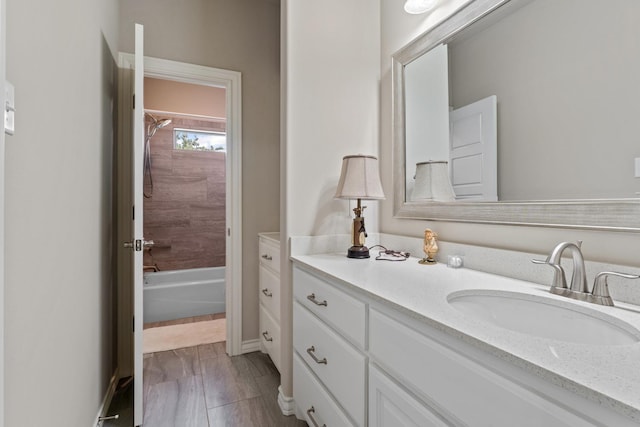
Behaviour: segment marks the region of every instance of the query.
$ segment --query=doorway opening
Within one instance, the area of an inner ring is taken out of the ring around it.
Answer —
[[[224,225],[224,253],[225,265],[224,269],[226,340],[225,350],[230,355],[240,355],[243,349],[242,334],[242,217],[242,135],[241,76],[239,72],[173,61],[155,58],[144,57],[144,77],[172,82],[186,83],[205,88],[216,88],[224,90],[224,114],[209,114],[214,118],[224,118],[224,129],[226,146],[225,159],[225,190],[224,217],[221,221]],[[122,337],[126,337],[131,318],[126,309],[128,302],[124,299],[121,306],[119,327],[122,332]],[[128,341],[123,338],[120,353],[122,354],[124,373],[129,371],[127,355],[132,350]],[[163,113],[177,113],[171,109],[157,110],[149,109],[149,113],[156,120],[163,119]],[[124,69],[126,64],[134,64],[133,55],[121,54],[120,61]],[[175,123],[188,118],[183,114],[175,114]],[[214,124],[220,129],[220,120],[205,120],[209,125]],[[159,132],[168,126],[159,128],[149,142],[151,146]],[[203,120],[202,114],[195,113],[193,120]],[[152,254],[156,258],[161,248],[155,248]],[[144,311],[141,306],[138,313],[144,318]],[[157,262],[149,259],[151,267]],[[159,186],[157,178],[153,187]],[[194,138],[186,134],[186,138]],[[141,354],[135,357],[143,358]]]
[[[225,283],[226,251],[226,164],[227,143],[226,92],[225,87],[207,86],[145,76],[144,87],[145,127],[144,182],[144,238],[155,242],[144,252],[144,353],[226,341],[226,287]]]

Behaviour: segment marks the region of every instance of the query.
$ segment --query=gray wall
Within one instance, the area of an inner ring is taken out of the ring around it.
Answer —
[[[113,248],[112,177],[114,134],[114,99],[116,72],[114,54],[117,50],[118,4],[111,0],[7,0],[7,79],[16,86],[16,134],[6,138],[6,261],[5,386],[5,426],[63,426],[84,427],[93,424],[115,369]]]
[[[262,0],[148,0],[128,1],[120,0],[120,51],[133,52],[133,23],[137,22],[145,26],[145,56],[166,59],[242,72],[243,147],[243,219],[243,260],[243,340],[258,339],[258,263],[257,232],[279,231],[279,119],[279,72],[280,68],[279,57],[279,3]]]
[[[405,173],[405,184],[407,200],[413,200],[413,194],[417,163],[433,160],[438,161],[449,161],[449,100],[448,45],[441,45],[431,50],[428,55],[423,55],[412,62],[405,67],[405,95],[406,113],[405,117],[406,139],[405,154],[407,167]]]
[[[284,94],[283,159],[283,208],[281,243],[287,243],[290,236],[348,234],[352,223],[354,202],[334,199],[343,156],[357,153],[378,155],[378,103],[380,18],[378,2],[368,0],[333,0],[313,1],[283,0],[283,31],[286,35],[283,51]],[[291,264],[286,257],[282,257],[281,272],[281,334],[283,344],[281,378],[284,395],[292,395],[292,305]],[[378,221],[377,212],[378,201],[365,201],[368,232],[375,232]]]
[[[640,122],[637,118],[640,87],[637,82],[640,71],[640,55],[637,50],[640,31],[637,18],[640,14],[640,2],[633,0],[615,0],[604,7],[600,1],[570,0],[536,0],[517,10],[480,32],[449,44],[452,105],[457,108],[491,95],[498,95],[498,171],[500,200],[524,200],[635,197],[640,188],[640,181],[634,177],[634,158],[640,156],[638,141]]]

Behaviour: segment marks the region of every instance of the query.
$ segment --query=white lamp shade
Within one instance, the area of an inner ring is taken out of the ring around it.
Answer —
[[[417,201],[437,201],[446,202],[455,200],[455,194],[450,181],[448,170],[448,161],[429,161],[416,164],[416,170],[415,181],[412,200]]]
[[[335,198],[350,199],[365,199],[372,200],[385,198],[382,187],[379,175],[378,162],[376,157],[364,155],[350,155],[343,158],[341,174],[335,196]]]

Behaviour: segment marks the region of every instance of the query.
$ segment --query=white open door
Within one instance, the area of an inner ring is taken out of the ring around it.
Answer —
[[[497,201],[497,96],[491,96],[481,100],[457,109],[450,113],[450,149],[449,158],[451,182],[457,199],[470,199],[486,201]]]
[[[132,203],[133,237],[131,243],[133,260],[134,306],[134,425],[139,426],[143,424],[143,292],[143,250],[146,245],[143,235],[143,156],[144,134],[144,62],[143,43],[144,37],[143,26],[135,23],[135,66],[133,91],[134,95],[133,126],[133,163],[132,180],[133,184]]]

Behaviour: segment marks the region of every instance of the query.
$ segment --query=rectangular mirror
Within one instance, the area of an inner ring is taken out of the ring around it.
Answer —
[[[633,0],[615,0],[606,4],[593,0],[476,0],[469,3],[444,22],[393,55],[394,200],[396,216],[405,218],[640,231],[640,178],[635,177],[635,158],[640,157],[640,123],[636,101],[640,96],[640,27],[635,23],[640,14],[640,2]],[[447,163],[448,175],[453,186],[455,201],[425,192],[422,171],[424,163]]]

